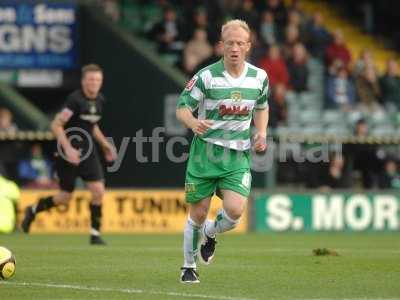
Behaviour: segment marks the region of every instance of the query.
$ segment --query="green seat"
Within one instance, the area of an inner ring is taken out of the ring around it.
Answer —
[[[303,124],[320,124],[321,117],[321,113],[319,110],[315,109],[309,109],[305,110],[301,110],[299,113],[299,121]]]
[[[306,135],[312,135],[323,134],[324,131],[322,126],[320,124],[316,123],[312,124],[304,124],[302,128],[302,133]]]
[[[128,2],[121,5],[121,17],[120,24],[124,27],[130,31],[137,32],[142,32],[142,26],[143,22],[141,16],[141,9],[139,5],[134,3],[133,3]]]
[[[175,65],[178,61],[179,59],[179,55],[175,54],[162,54],[161,56],[163,60],[167,62],[167,63],[171,65]]]
[[[322,120],[325,125],[336,124],[346,124],[346,120],[345,115],[342,111],[333,109],[327,109],[329,110],[325,110],[322,114]]]
[[[353,126],[355,125],[358,120],[364,117],[362,113],[359,111],[351,111],[353,112],[348,112],[346,118],[347,116],[347,122]]]
[[[161,21],[163,17],[163,12],[161,6],[153,4],[147,4],[145,5],[144,5],[141,11],[142,19],[142,24],[143,30],[144,32],[148,32],[154,25],[155,24]]]
[[[317,93],[309,92],[303,92],[299,94],[299,100],[300,104],[304,109],[319,108],[321,107],[322,102],[320,98]]]
[[[394,126],[390,124],[383,124],[381,125],[376,125],[370,130],[370,134],[373,136],[381,137],[392,136],[396,134],[396,130]]]
[[[348,127],[344,125],[338,124],[334,125],[333,123],[332,125],[328,125],[324,130],[324,134],[329,135],[342,136],[346,136],[351,134],[351,128]]]

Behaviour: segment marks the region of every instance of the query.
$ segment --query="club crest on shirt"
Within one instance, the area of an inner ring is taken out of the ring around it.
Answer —
[[[96,106],[95,105],[91,105],[89,110],[91,114],[95,114],[97,111]]]
[[[194,86],[196,83],[198,79],[198,76],[197,75],[195,76],[190,80],[187,83],[185,89],[187,91],[191,91]]]
[[[231,93],[231,97],[232,101],[236,102],[240,102],[242,99],[242,95],[240,91],[232,91]]]

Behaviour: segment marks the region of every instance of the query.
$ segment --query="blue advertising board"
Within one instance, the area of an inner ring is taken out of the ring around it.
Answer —
[[[53,3],[41,1],[34,2],[30,1],[8,1],[2,0],[0,3],[0,69],[71,69],[76,67],[78,62],[78,43],[77,6],[72,2],[61,2]]]

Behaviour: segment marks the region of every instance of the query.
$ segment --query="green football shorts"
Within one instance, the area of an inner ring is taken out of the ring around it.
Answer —
[[[250,194],[251,183],[250,162],[250,155],[249,151],[239,151],[206,142],[197,136],[195,136],[192,141],[186,173],[185,186],[186,202],[191,203],[195,203],[207,197],[211,196],[217,191],[222,189],[234,191],[246,197]]]

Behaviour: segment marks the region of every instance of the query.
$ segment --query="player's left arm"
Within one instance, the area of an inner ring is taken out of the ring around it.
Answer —
[[[116,150],[114,146],[109,142],[102,132],[98,125],[96,124],[93,129],[93,136],[97,142],[98,142],[102,149],[104,153],[106,160],[110,162],[115,160],[117,155],[116,154]]]
[[[264,79],[262,91],[260,96],[256,102],[254,116],[254,124],[257,130],[256,134],[254,137],[254,147],[255,151],[260,152],[265,151],[267,146],[266,141],[267,133],[267,129],[269,117],[269,111],[267,98],[268,90],[269,86],[267,77]]]
[[[255,144],[254,142],[254,147],[256,151],[260,152],[265,151],[267,146],[266,141],[267,133],[267,129],[269,117],[269,111],[268,107],[263,109],[257,109],[254,113],[254,124],[257,130],[257,132],[254,138]]]

